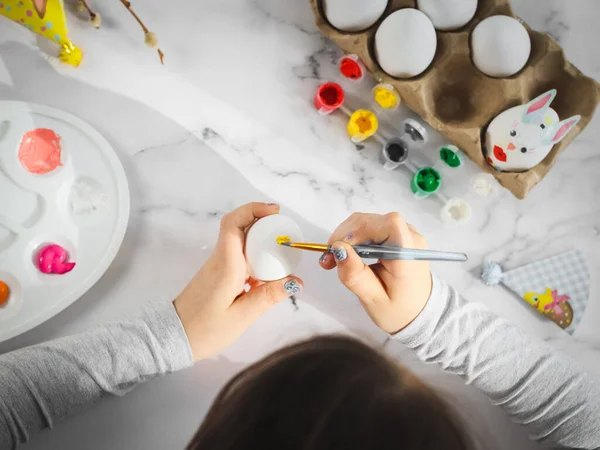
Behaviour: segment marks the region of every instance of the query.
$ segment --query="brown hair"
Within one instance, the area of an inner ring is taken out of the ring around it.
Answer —
[[[464,450],[471,447],[468,437],[456,416],[441,398],[410,372],[380,352],[355,339],[339,336],[326,336],[311,339],[280,349],[236,375],[220,392],[199,429],[188,446],[188,450],[276,450],[391,449]]]

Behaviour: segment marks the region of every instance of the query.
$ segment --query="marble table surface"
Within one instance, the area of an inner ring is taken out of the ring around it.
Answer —
[[[493,200],[473,200],[474,218],[462,227],[441,224],[435,200],[418,201],[410,194],[406,173],[382,171],[375,142],[359,149],[347,139],[342,115],[318,116],[310,101],[320,82],[338,78],[335,64],[341,53],[316,30],[307,0],[231,0],[190,2],[149,0],[135,5],[139,14],[157,35],[167,59],[161,67],[155,52],[143,46],[143,34],[119,2],[97,3],[104,20],[99,31],[69,13],[72,40],[87,52],[83,65],[75,71],[40,52],[33,34],[6,20],[0,20],[0,98],[46,104],[77,115],[99,130],[114,145],[129,178],[132,201],[130,223],[121,251],[103,278],[72,306],[30,332],[0,344],[1,353],[86,329],[95,324],[138,312],[148,300],[173,298],[212,250],[221,215],[247,200],[277,201],[313,241],[324,241],[338,223],[354,211],[375,212],[400,211],[427,236],[431,247],[466,252],[470,258],[466,265],[434,265],[435,272],[456,286],[470,301],[482,302],[502,316],[566,352],[590,370],[600,372],[600,305],[597,282],[600,265],[600,152],[600,114],[570,147],[539,186],[522,202],[502,189]],[[386,336],[372,326],[355,298],[338,285],[334,274],[321,271],[313,254],[305,257],[297,273],[307,285],[296,306],[285,302],[263,316],[239,341],[218,357],[198,363],[194,368],[145,384],[126,397],[106,399],[96,407],[34,438],[25,449],[183,448],[223,383],[242,367],[288,341],[318,333],[342,331],[358,334],[377,343],[385,343]],[[580,248],[587,257],[593,277],[590,305],[573,338],[537,315],[504,289],[483,287],[476,276],[483,259],[494,258],[511,267],[571,248]],[[513,0],[514,11],[535,29],[549,33],[564,46],[567,57],[586,74],[600,81],[599,27],[600,5],[596,0],[532,2]],[[498,409],[491,406],[483,395],[463,385],[461,380],[417,362],[407,351],[390,343],[385,347],[437,387],[452,392],[489,448],[533,449],[538,447]],[[465,178],[478,171],[471,162],[464,169]],[[401,109],[397,118],[413,115]],[[443,139],[432,134],[432,146]],[[356,89],[369,88],[370,79]]]

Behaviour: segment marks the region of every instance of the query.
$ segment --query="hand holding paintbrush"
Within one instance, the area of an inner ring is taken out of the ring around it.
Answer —
[[[442,253],[426,250],[427,245],[425,239],[396,212],[387,215],[369,214],[354,214],[336,228],[325,245],[310,246],[313,251],[324,251],[318,263],[324,270],[335,270],[340,281],[352,292],[356,295],[375,324],[392,335],[404,328],[418,316],[427,303],[436,282],[430,271],[428,260],[437,260],[466,261],[466,255]],[[362,257],[379,259],[374,264],[366,265]],[[362,245],[370,242],[378,242],[382,245]],[[294,243],[290,242],[288,246],[293,247]]]

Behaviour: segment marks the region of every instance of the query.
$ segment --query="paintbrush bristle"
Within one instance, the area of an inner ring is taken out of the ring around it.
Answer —
[[[286,246],[290,247],[291,246],[291,242],[287,241],[289,242],[280,242],[279,245]]]
[[[277,243],[280,245],[285,245],[287,242],[288,244],[292,241],[291,240],[289,236],[278,236],[276,239]]]

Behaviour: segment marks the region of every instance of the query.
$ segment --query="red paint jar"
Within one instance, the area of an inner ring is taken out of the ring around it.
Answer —
[[[364,75],[365,69],[357,55],[346,55],[340,59],[339,66],[340,71],[343,76],[349,79],[357,81],[362,79]]]
[[[315,108],[322,114],[329,114],[339,108],[343,103],[345,95],[344,91],[341,86],[336,83],[330,82],[321,85],[318,89],[314,99]]]

